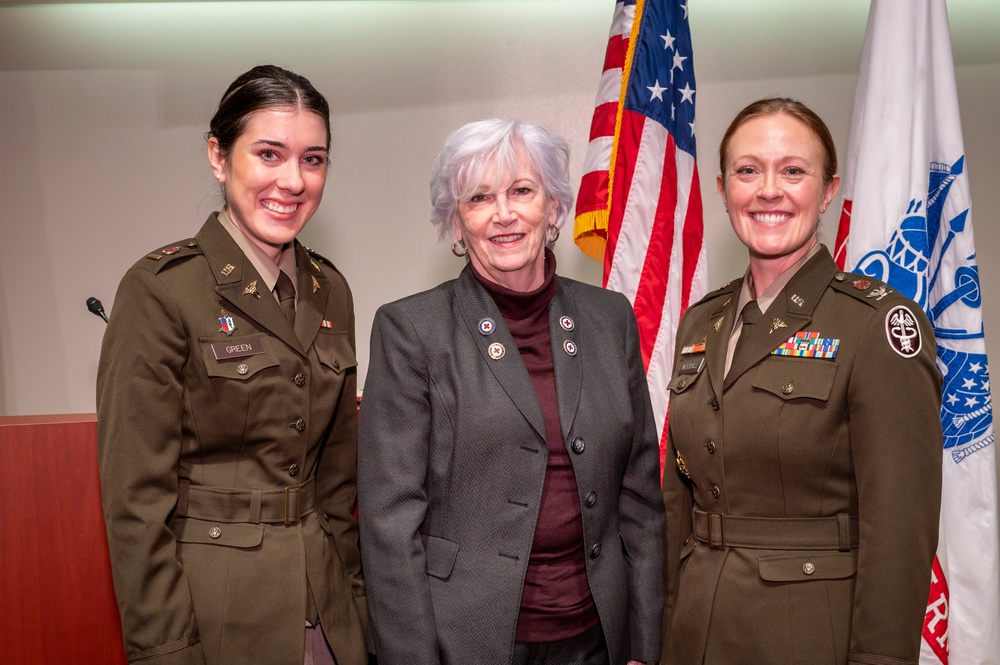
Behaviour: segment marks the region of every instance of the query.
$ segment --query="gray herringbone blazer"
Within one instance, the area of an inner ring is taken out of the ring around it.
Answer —
[[[450,663],[487,665],[510,663],[520,601],[545,474],[547,450],[542,412],[527,370],[493,300],[467,267],[458,279],[380,308],[373,324],[370,365],[361,411],[359,437],[359,503],[363,559],[374,639],[380,665]],[[558,277],[559,290],[548,307],[560,418],[575,473],[581,505],[588,580],[599,613],[613,664],[659,658],[662,604],[663,508],[658,485],[658,446],[633,312],[623,295]],[[481,334],[478,323],[487,316],[497,323],[493,334]],[[492,360],[488,346],[503,343],[505,356]],[[571,356],[563,349],[566,339],[576,343],[577,353]],[[559,325],[565,315],[575,323],[570,332]],[[597,502],[583,500],[593,492]]]

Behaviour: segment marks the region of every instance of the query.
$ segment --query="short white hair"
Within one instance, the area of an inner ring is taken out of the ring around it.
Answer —
[[[568,176],[569,146],[567,141],[539,125],[514,119],[509,120],[492,119],[467,123],[449,136],[436,160],[431,173],[430,190],[432,207],[429,220],[438,227],[440,238],[452,231],[459,203],[468,200],[481,190],[488,173],[492,172],[497,179],[516,170],[518,153],[520,148],[539,177],[542,190],[556,206],[556,226],[560,229],[570,212],[574,198]],[[499,188],[506,183],[490,183]]]

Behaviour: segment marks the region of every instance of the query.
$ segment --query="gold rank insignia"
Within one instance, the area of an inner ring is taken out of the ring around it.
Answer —
[[[253,295],[259,299],[261,298],[260,294],[257,288],[257,280],[254,280],[247,285],[244,290],[243,295]]]
[[[676,462],[679,472],[689,479],[690,479],[690,475],[685,462],[679,451],[676,451]]]

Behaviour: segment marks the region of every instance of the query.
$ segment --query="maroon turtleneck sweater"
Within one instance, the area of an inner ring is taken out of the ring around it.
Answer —
[[[548,452],[546,472],[533,543],[525,579],[515,638],[517,642],[555,642],[573,637],[597,625],[599,621],[588,583],[584,553],[581,508],[572,464],[563,438],[559,416],[550,331],[548,321],[548,306],[557,291],[554,253],[545,249],[545,280],[539,288],[530,292],[519,292],[508,289],[486,279],[473,269],[474,275],[492,296],[516,344],[533,384],[544,419]]]

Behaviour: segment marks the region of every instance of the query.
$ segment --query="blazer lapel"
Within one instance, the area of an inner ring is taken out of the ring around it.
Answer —
[[[514,341],[493,299],[482,285],[472,276],[471,268],[467,266],[456,281],[455,289],[459,310],[468,332],[479,349],[482,360],[514,404],[543,440],[545,439],[545,427],[540,405],[532,382]],[[491,332],[484,334],[481,330],[481,323],[487,318],[493,321]],[[499,358],[496,353],[491,354],[490,347],[496,344],[502,345],[503,353]]]
[[[735,319],[738,296],[742,283],[741,279],[731,283],[730,287],[734,288],[716,311],[709,317],[705,340],[707,368],[716,398],[721,398],[724,391],[724,383],[725,365],[729,341]]]
[[[578,409],[582,387],[582,373],[581,364],[587,353],[599,353],[597,348],[581,349],[577,331],[578,319],[574,300],[560,281],[560,286],[548,307],[548,315],[559,416],[564,439],[568,438]],[[597,339],[593,335],[589,339]]]
[[[302,245],[296,242],[295,247],[296,255],[298,300],[295,318],[295,332],[304,349],[310,348],[316,336],[324,318],[331,289],[329,281],[319,266]]]
[[[247,257],[213,215],[209,219],[196,236],[217,280],[216,292],[235,310],[239,311],[276,337],[304,356],[305,349],[280,307]]]
[[[799,269],[764,314],[764,319],[758,330],[753,330],[753,337],[747,340],[745,351],[740,357],[734,357],[732,366],[725,378],[725,389],[729,388],[739,377],[795,334],[803,329],[810,321],[815,307],[837,269],[825,247]]]

